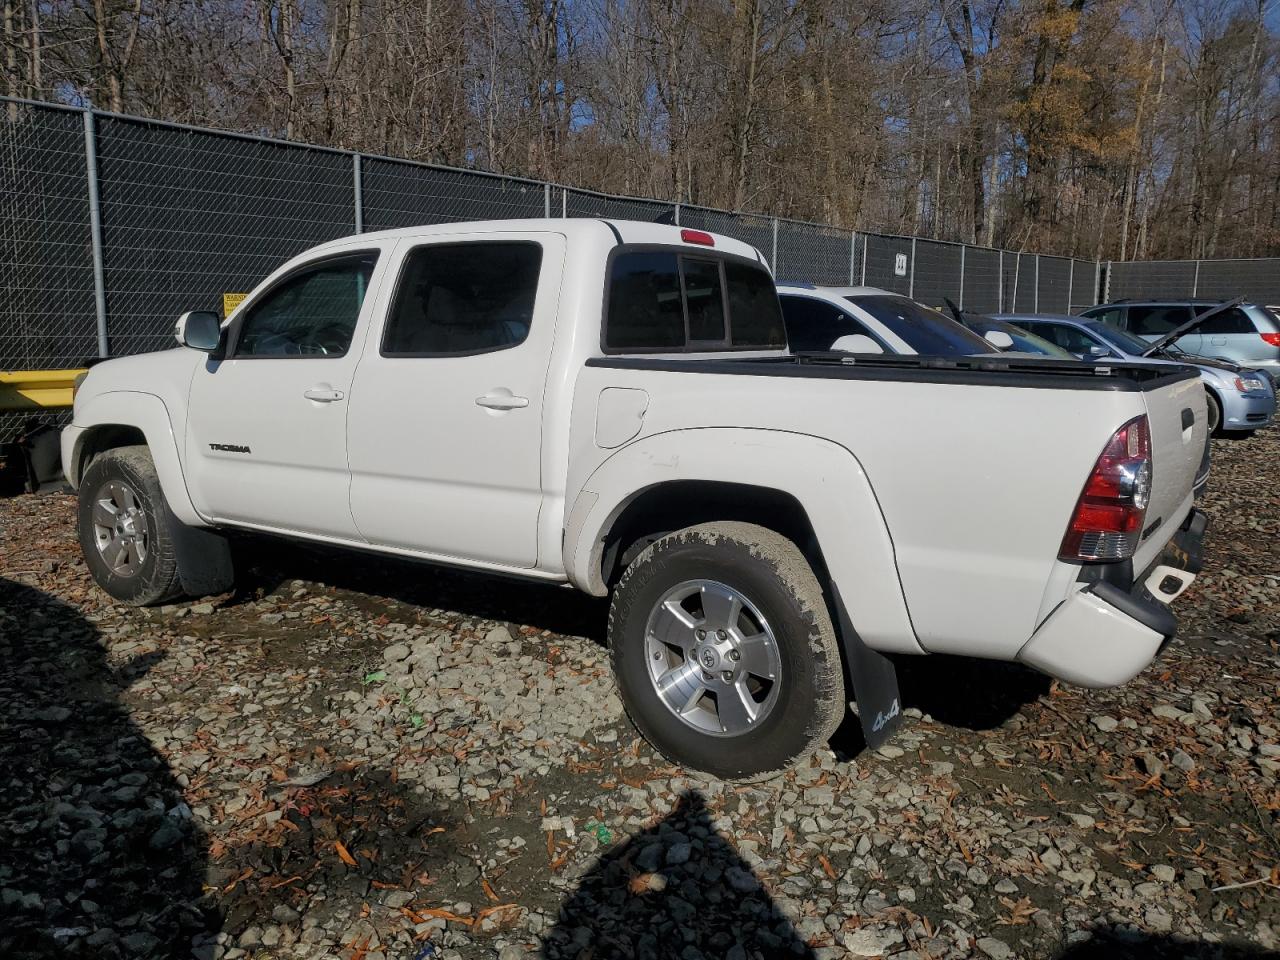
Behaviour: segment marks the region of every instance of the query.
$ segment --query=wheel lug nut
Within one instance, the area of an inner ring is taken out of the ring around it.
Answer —
[[[735,650],[731,650],[728,655],[730,660],[737,662],[741,660],[741,655],[739,651]]]
[[[702,629],[698,629],[696,632],[696,636],[699,641],[706,639],[706,631]]]
[[[716,631],[717,639],[722,641],[727,638],[727,634],[725,630],[721,629]]]
[[[727,683],[731,683],[733,679],[733,673],[730,671],[723,671],[721,676],[723,681]]]

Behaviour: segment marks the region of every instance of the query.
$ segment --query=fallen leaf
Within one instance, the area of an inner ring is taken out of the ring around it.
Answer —
[[[358,866],[358,863],[341,841],[335,840],[334,845],[336,851],[340,859],[349,866],[354,867]]]

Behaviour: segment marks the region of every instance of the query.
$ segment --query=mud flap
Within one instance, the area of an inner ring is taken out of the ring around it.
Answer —
[[[174,514],[166,501],[164,507],[170,527],[174,532],[179,578],[184,595],[196,597],[225,592],[234,586],[234,573],[230,545],[226,537],[212,531],[183,524]]]
[[[833,582],[831,589],[839,623],[839,635],[854,687],[855,708],[866,743],[870,749],[877,749],[886,742],[902,720],[902,707],[895,664],[887,656],[866,646],[854,629],[838,589]]]

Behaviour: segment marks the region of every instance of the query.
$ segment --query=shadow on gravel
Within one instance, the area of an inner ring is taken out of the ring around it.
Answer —
[[[95,628],[75,610],[41,591],[0,578],[0,823],[0,956],[8,958],[190,957],[192,935],[215,928],[218,920],[201,897],[207,845],[184,803],[182,791],[167,766],[119,703],[120,693],[154,666],[156,654],[142,655],[117,671],[109,668]]]
[[[934,654],[925,656],[895,658],[904,707],[915,707],[942,723],[971,730],[989,730],[997,727],[1018,713],[1023,706],[1047,695],[1052,680],[1047,676],[1020,664]]]
[[[267,537],[243,535],[236,539],[237,598],[250,599],[259,591],[270,593],[292,579],[302,579],[426,608],[439,608],[467,616],[531,626],[568,636],[583,637],[604,645],[608,602],[567,588],[333,547],[324,547]]]
[[[1120,929],[1092,930],[1093,939],[1070,947],[1056,956],[1054,960],[1275,960],[1280,957],[1280,953],[1248,944],[1216,944],[1175,937],[1148,934]]]
[[[693,790],[683,795],[674,810],[657,825],[610,849],[581,879],[575,892],[561,907],[559,918],[543,940],[540,955],[548,960],[605,960],[616,957],[680,957],[692,946],[701,957],[813,958],[813,952],[774,903],[736,850],[717,832],[702,796]]]

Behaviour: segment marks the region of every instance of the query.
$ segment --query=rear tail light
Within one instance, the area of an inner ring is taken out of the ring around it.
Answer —
[[[1059,559],[1071,562],[1123,560],[1132,557],[1140,539],[1151,487],[1152,460],[1148,418],[1144,415],[1131,420],[1113,434],[1096,463],[1078,500],[1060,550]]]
[[[1276,347],[1280,347],[1280,332],[1268,332],[1266,333],[1261,333],[1262,339],[1269,344]]]

